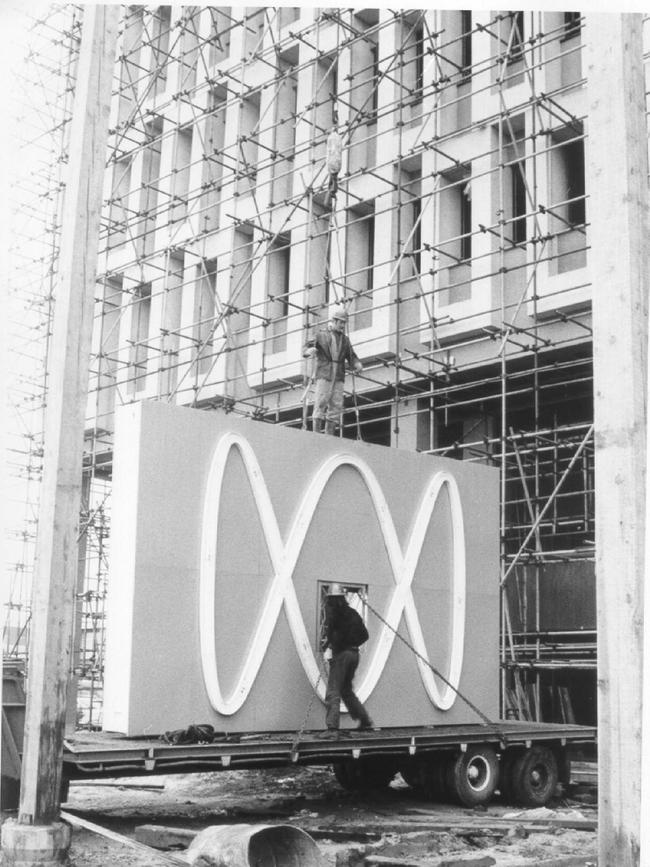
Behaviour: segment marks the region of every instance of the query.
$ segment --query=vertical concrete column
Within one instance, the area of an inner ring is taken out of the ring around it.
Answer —
[[[599,864],[627,867],[640,864],[641,728],[646,447],[648,236],[647,231],[648,171],[641,14],[596,14],[587,16],[586,49],[588,92],[587,187],[593,306],[596,446],[596,562],[598,615],[599,812]]]

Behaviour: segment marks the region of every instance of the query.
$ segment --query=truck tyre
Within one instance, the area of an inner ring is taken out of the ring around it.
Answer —
[[[468,747],[466,751],[460,753],[450,761],[447,770],[447,786],[450,796],[456,801],[465,806],[470,807],[488,803],[493,796],[498,784],[499,776],[499,764],[494,749],[488,746],[478,745]]]
[[[396,772],[396,767],[389,759],[378,757],[355,759],[344,759],[333,764],[334,775],[341,786],[345,789],[351,791],[366,791],[386,788],[392,780]]]
[[[537,807],[546,805],[554,794],[558,781],[558,767],[556,757],[550,748],[539,746],[534,746],[525,750],[514,760],[510,776],[513,800],[516,804],[527,807]]]

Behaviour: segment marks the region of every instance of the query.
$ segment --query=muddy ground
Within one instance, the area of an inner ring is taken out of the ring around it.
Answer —
[[[328,865],[350,867],[381,855],[375,863],[437,865],[456,856],[470,863],[508,867],[548,864],[561,856],[581,856],[574,864],[596,864],[597,839],[594,831],[532,826],[529,814],[507,819],[515,810],[497,799],[486,809],[468,809],[424,801],[408,788],[398,775],[388,790],[367,795],[342,790],[329,768],[294,768],[289,769],[223,772],[127,779],[116,781],[72,783],[65,810],[133,839],[136,826],[148,824],[188,828],[198,831],[212,824],[243,824],[288,823],[312,833]],[[76,829],[72,840],[71,863],[77,867],[118,864],[127,867],[157,867],[167,862],[152,851],[138,851],[92,832]],[[550,804],[553,817],[596,819],[596,807],[564,797]],[[434,826],[449,825],[444,831]]]

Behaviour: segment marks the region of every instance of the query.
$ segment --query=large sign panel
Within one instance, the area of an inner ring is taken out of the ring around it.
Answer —
[[[289,429],[225,415],[147,402],[120,408],[116,434],[104,717],[104,728],[132,735],[151,734],[207,721],[220,731],[294,730],[300,727],[311,704],[307,728],[323,728],[326,667],[319,650],[324,590],[332,580],[361,590],[351,601],[365,614],[370,636],[354,683],[376,724],[384,726],[476,722],[473,712],[456,695],[457,688],[490,717],[498,715],[498,472],[491,468]]]

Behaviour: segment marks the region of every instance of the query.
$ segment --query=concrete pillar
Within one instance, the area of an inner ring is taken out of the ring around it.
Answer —
[[[634,867],[640,863],[641,731],[646,446],[647,312],[648,271],[647,248],[648,171],[641,14],[587,14],[586,49],[588,91],[587,188],[593,307],[596,449],[596,564],[598,611],[599,789],[599,863],[606,867]]]

